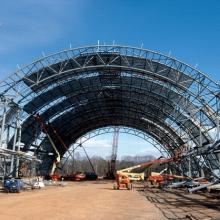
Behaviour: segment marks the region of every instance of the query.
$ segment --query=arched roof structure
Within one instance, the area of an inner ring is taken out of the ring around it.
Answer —
[[[131,127],[146,133],[159,142],[170,155],[174,154],[176,150],[191,148],[200,148],[214,143],[219,121],[219,109],[220,85],[198,70],[172,57],[156,52],[139,48],[114,45],[97,45],[65,50],[39,59],[28,65],[21,68],[6,79],[0,82],[0,90],[3,97],[11,97],[13,104],[7,110],[7,122],[9,124],[18,108],[22,109],[21,113],[22,125],[21,140],[25,145],[23,150],[27,151],[38,146],[42,151],[49,152],[53,151],[47,138],[38,127],[34,115],[39,114],[44,122],[49,122],[58,132],[67,146],[69,146],[86,133],[99,128],[109,126],[122,126]],[[64,155],[67,149],[60,145],[59,141],[53,137],[61,155]],[[12,137],[8,146],[12,146]]]

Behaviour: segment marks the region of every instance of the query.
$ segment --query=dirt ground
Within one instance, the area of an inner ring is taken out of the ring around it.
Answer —
[[[45,189],[10,194],[2,193],[0,195],[0,219],[3,220],[67,220],[105,220],[140,220],[144,219],[149,220],[162,220],[166,219],[159,209],[156,207],[136,190],[112,190],[113,183],[109,182],[98,181],[96,182],[74,182],[68,183],[68,185],[64,187],[55,187],[49,186]]]
[[[141,185],[136,184],[134,189],[130,191],[126,190],[112,190],[113,183],[109,181],[96,181],[94,182],[69,182],[67,186],[50,186],[40,190],[26,191],[19,193],[0,193],[0,220],[65,220],[135,220],[163,220],[167,219],[172,220],[184,219],[203,220],[220,220],[220,193],[209,194],[207,193],[193,194],[185,194],[183,190],[162,190],[149,188],[145,188]]]

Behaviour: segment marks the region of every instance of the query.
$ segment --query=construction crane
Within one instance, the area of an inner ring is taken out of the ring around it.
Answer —
[[[114,129],[113,138],[112,147],[111,160],[110,158],[109,166],[107,174],[107,178],[109,179],[113,179],[115,178],[116,166],[117,153],[118,149],[119,132],[120,128],[119,127],[115,127]]]

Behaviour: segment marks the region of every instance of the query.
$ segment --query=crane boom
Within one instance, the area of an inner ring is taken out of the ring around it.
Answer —
[[[116,161],[117,157],[118,144],[119,136],[119,129],[117,126],[114,130],[113,142],[112,147],[112,151],[111,160]]]
[[[116,163],[118,147],[119,133],[120,128],[119,127],[115,127],[114,130],[112,146],[112,150],[110,162],[109,161],[109,166],[107,174],[107,178],[110,179],[114,179],[114,177],[116,170]]]
[[[161,158],[153,160],[140,164],[130,167],[120,170],[117,171],[117,174],[122,174],[127,175],[130,179],[131,180],[143,180],[144,178],[144,170],[145,170],[154,164],[163,164],[171,162],[177,161],[179,160],[179,156],[173,156],[175,157],[165,158]],[[135,171],[138,169],[139,169],[139,171]]]

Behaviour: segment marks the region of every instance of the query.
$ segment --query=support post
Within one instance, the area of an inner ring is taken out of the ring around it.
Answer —
[[[21,139],[21,131],[20,116],[20,112],[18,112],[17,115],[17,131],[18,135],[17,146],[17,151],[20,151]],[[19,166],[19,155],[17,155],[16,162],[16,177],[20,176],[19,175],[19,168],[18,170]]]
[[[5,99],[4,102],[3,112],[2,119],[1,129],[0,144],[0,148],[4,147],[1,145],[3,145],[3,141],[4,131],[5,126],[6,112],[6,108],[7,102]]]
[[[18,125],[16,120],[15,126],[15,130],[14,128],[15,132],[14,131],[13,145],[12,150],[15,151],[16,144],[17,140],[17,136],[18,130],[17,125]],[[11,161],[10,172],[13,176],[14,172],[15,169],[14,168],[14,162],[15,158],[13,154],[11,157]]]
[[[220,111],[219,107],[220,108],[219,104],[219,100],[217,97],[217,112],[216,123],[217,127],[216,136],[216,141],[218,141],[220,137],[220,125],[219,122],[220,124],[219,117],[219,109]]]
[[[188,169],[189,167],[188,173],[189,171],[188,176],[191,177],[192,177],[191,164],[191,157],[189,155],[188,162]]]

